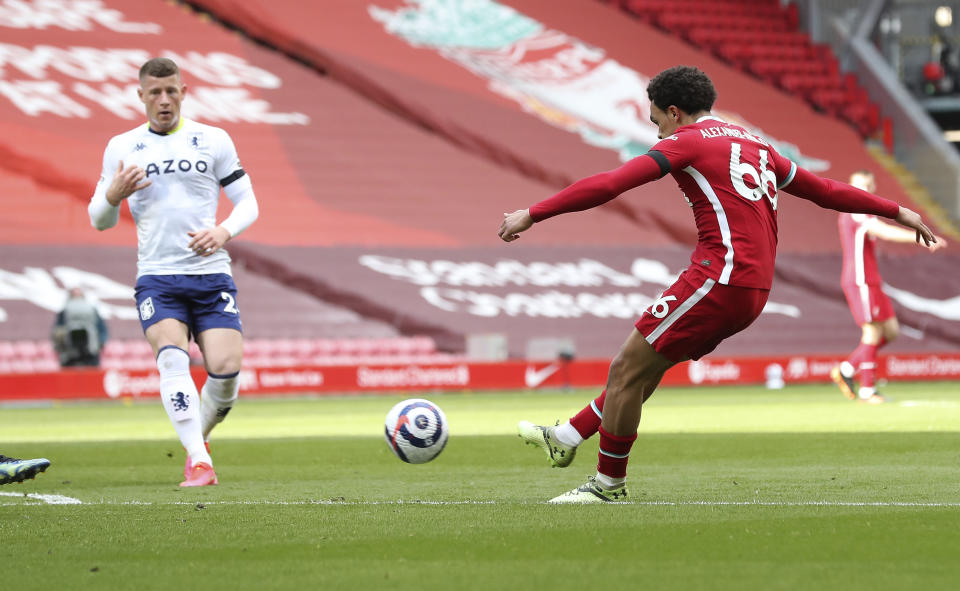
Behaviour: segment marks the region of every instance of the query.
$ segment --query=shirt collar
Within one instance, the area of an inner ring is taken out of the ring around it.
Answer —
[[[149,132],[158,135],[162,136],[171,135],[175,133],[181,129],[184,125],[186,120],[181,116],[179,120],[178,125],[173,129],[167,132],[160,132],[153,130],[150,126],[149,121],[147,124],[147,128]]]

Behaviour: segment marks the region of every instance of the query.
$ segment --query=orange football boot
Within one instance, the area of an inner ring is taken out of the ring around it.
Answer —
[[[208,464],[204,462],[199,462],[191,468],[190,474],[184,482],[180,483],[180,487],[195,487],[211,485],[218,485],[218,480],[213,468]]]

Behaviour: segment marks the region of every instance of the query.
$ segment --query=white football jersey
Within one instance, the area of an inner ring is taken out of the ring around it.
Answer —
[[[138,276],[151,275],[230,273],[230,257],[224,248],[207,257],[196,255],[188,246],[191,239],[188,232],[215,227],[218,202],[221,188],[244,176],[233,142],[225,130],[181,118],[181,124],[167,135],[150,131],[148,123],[114,137],[109,142],[104,154],[102,173],[95,192],[104,195],[121,163],[126,167],[132,164],[142,167],[151,185],[134,193],[126,200],[137,227],[138,239]]]

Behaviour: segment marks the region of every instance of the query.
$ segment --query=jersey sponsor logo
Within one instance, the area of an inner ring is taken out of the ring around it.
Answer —
[[[141,321],[145,321],[151,319],[155,312],[155,309],[152,301],[152,297],[148,297],[140,304],[139,309],[140,317]]]
[[[135,145],[134,150],[135,151],[141,151],[147,148],[146,144],[140,142]]]
[[[551,376],[558,371],[559,365],[554,363],[538,370],[531,366],[527,366],[524,375],[524,381],[527,387],[532,388],[536,388],[544,382]]]
[[[179,172],[187,173],[194,169],[198,172],[205,173],[208,169],[207,161],[201,160],[194,162],[185,159],[177,160],[169,159],[164,160],[160,163],[150,163],[145,167],[146,177],[148,178],[152,175],[167,174],[171,174]]]

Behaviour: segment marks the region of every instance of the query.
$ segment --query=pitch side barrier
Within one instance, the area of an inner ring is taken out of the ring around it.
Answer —
[[[589,387],[601,388],[607,377],[609,360],[585,360],[545,362],[515,360],[495,363],[459,362],[431,364],[269,367],[242,370],[240,375],[242,396],[321,394],[368,394],[431,390],[455,391],[478,390],[528,390]],[[159,374],[155,371],[132,371],[89,369],[74,369],[45,373],[0,375],[0,401],[47,400],[154,399],[159,389]],[[670,386],[767,384],[776,386],[781,379],[786,388],[793,384],[828,382],[830,369],[843,358],[837,355],[796,355],[740,358],[713,357],[680,364],[667,372],[661,385]],[[960,380],[960,352],[880,356],[878,363],[879,377],[894,381]],[[191,369],[195,380],[203,379],[204,368],[196,366]]]

